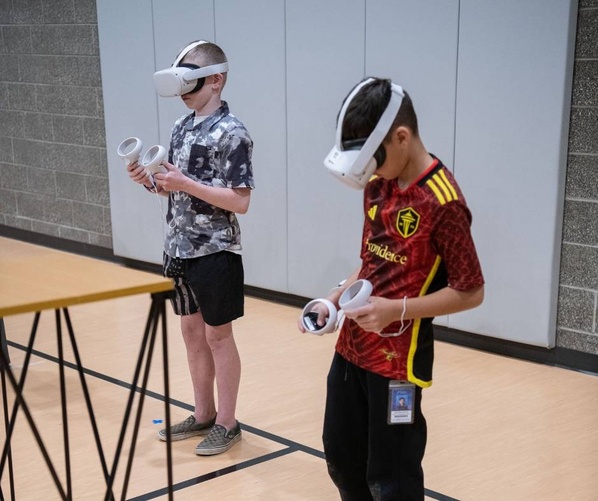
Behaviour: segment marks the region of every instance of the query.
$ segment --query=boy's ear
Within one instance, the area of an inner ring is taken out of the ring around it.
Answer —
[[[220,88],[223,86],[224,80],[224,75],[221,73],[217,73],[211,76],[213,77],[211,84],[217,84]]]
[[[393,136],[395,136],[400,144],[411,139],[412,135],[411,131],[408,127],[404,126],[398,126],[400,127],[396,127],[393,133]]]

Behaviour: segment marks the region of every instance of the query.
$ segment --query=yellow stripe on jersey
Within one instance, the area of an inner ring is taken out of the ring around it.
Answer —
[[[433,179],[426,180],[426,184],[432,189],[439,201],[441,205],[447,204],[446,203],[446,201],[443,195],[440,190],[436,185]]]
[[[440,170],[425,182],[432,190],[438,199],[441,205],[443,205],[447,203],[458,199],[458,194],[447,177],[444,171]]]
[[[452,185],[446,176],[445,172],[441,169],[439,172],[440,175],[451,192],[454,201],[458,199],[458,197],[457,193]]]
[[[453,200],[452,195],[448,188],[445,184],[441,177],[437,174],[434,174],[433,179],[442,190],[447,201],[451,201]]]
[[[432,380],[426,381],[421,380],[414,375],[413,370],[413,365],[415,354],[417,349],[421,319],[416,319],[412,329],[412,334],[407,363],[407,375],[409,381],[423,388],[431,387],[432,383]],[[425,295],[433,280],[442,261],[441,257],[437,255],[433,266],[419,294],[420,297]]]

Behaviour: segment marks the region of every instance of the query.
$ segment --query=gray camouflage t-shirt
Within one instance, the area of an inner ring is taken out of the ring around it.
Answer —
[[[251,160],[253,143],[243,124],[229,112],[228,104],[223,101],[221,107],[200,123],[194,122],[195,113],[181,117],[175,124],[172,130],[169,154],[169,162],[175,165],[188,177],[203,184],[219,187],[234,188],[254,188],[254,184]],[[169,194],[169,205],[166,219],[168,228],[165,239],[164,252],[172,257],[193,258],[225,250],[236,252],[241,251],[240,226],[234,213],[214,206],[200,199],[183,192],[176,191]]]

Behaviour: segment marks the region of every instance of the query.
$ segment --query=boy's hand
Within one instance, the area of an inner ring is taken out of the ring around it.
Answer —
[[[400,319],[402,311],[402,302],[379,297],[370,296],[368,304],[350,311],[345,311],[345,316],[354,320],[364,331],[379,333],[386,327],[393,322]]]
[[[331,315],[327,307],[322,303],[316,303],[311,311],[318,313],[317,325],[322,327],[326,324],[327,318]],[[304,328],[301,315],[298,320],[298,328],[300,332],[305,333],[306,329]]]
[[[151,185],[148,174],[145,168],[139,164],[138,159],[127,166],[127,172],[130,178],[135,182],[139,184],[146,185]]]
[[[185,188],[186,184],[191,180],[183,174],[176,166],[166,161],[161,164],[164,168],[164,172],[154,174],[154,179],[158,186],[167,191],[186,191]]]

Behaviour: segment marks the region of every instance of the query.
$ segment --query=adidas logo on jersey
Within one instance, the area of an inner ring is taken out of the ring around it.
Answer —
[[[378,205],[373,205],[368,211],[368,215],[372,221],[373,219],[374,221],[377,211]]]

